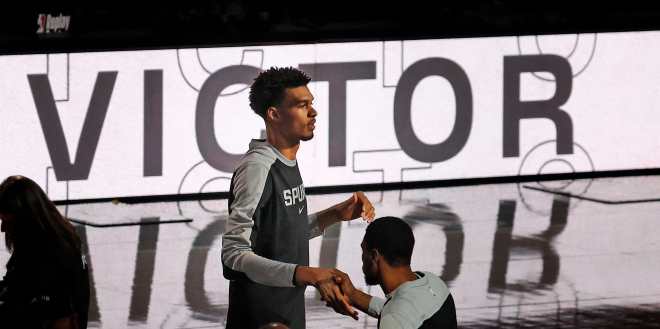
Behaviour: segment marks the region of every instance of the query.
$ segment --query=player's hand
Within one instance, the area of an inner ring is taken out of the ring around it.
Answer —
[[[315,286],[321,294],[321,300],[326,302],[326,306],[332,307],[336,313],[347,315],[358,321],[358,314],[349,303],[349,298],[345,295],[334,281],[333,276],[331,278],[321,281]]]
[[[337,269],[333,270],[334,278],[333,276],[334,281],[340,288],[342,292],[348,297],[351,304],[354,303],[352,295],[353,296],[356,290],[349,276],[345,273]]]
[[[337,211],[340,217],[344,221],[349,221],[361,217],[368,222],[372,222],[375,217],[375,209],[367,197],[363,192],[359,191],[354,193],[351,197],[345,201],[337,205]]]
[[[331,307],[338,313],[350,316],[357,320],[357,312],[352,307],[349,302],[349,298],[341,291],[338,285],[334,282],[335,270],[333,269],[308,267],[309,266],[297,266],[295,273],[295,280],[298,285],[313,285],[319,292],[321,296],[321,300],[325,301],[327,306]]]

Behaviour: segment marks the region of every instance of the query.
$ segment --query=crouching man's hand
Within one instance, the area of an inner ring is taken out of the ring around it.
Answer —
[[[349,299],[341,290],[335,280],[335,269],[316,268],[303,266],[297,266],[295,274],[296,284],[301,285],[312,285],[318,290],[321,296],[321,300],[325,301],[327,306],[332,307],[337,313],[347,315],[357,320],[359,315],[357,313],[350,304]]]
[[[373,312],[374,311],[370,312],[369,307],[372,297],[372,296],[367,294],[356,288],[354,286],[349,276],[345,273],[341,271],[337,270],[333,270],[334,278],[333,276],[334,281],[340,288],[342,292],[348,299],[351,305],[355,307],[363,312],[375,317],[379,316]]]

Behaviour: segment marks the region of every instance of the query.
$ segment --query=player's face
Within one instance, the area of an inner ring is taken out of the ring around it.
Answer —
[[[368,285],[376,285],[380,283],[378,277],[378,268],[376,263],[373,257],[373,250],[369,250],[365,248],[364,240],[361,244],[362,254],[362,269],[365,279],[365,283]]]
[[[313,107],[313,103],[314,97],[306,86],[291,88],[286,89],[279,112],[282,117],[282,130],[291,138],[304,141],[310,140],[314,135],[316,111]]]

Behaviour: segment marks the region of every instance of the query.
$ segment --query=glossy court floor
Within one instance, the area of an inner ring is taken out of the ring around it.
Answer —
[[[461,328],[521,327],[554,328],[660,328],[660,177],[646,176],[560,182],[502,184],[379,192],[369,192],[379,215],[401,216],[413,227],[416,242],[413,258],[413,269],[437,273],[448,283],[455,299],[459,324]],[[224,328],[228,297],[228,282],[222,278],[220,262],[220,237],[225,227],[227,200],[155,203],[129,205],[105,203],[59,207],[68,217],[98,224],[148,222],[159,218],[163,220],[190,218],[192,223],[110,227],[78,226],[79,232],[86,243],[93,278],[90,318],[91,328]],[[382,295],[379,287],[366,287],[362,278],[359,246],[366,225],[358,220],[329,229],[324,236],[310,241],[310,259],[313,266],[336,267],[348,273],[359,287],[373,294]],[[337,315],[320,303],[313,288],[307,288],[307,328],[376,328],[376,321],[361,313],[358,321]],[[315,211],[345,199],[349,194],[308,195],[309,209]],[[5,264],[10,254],[0,249],[0,263]],[[548,193],[553,190],[560,190],[573,196]]]

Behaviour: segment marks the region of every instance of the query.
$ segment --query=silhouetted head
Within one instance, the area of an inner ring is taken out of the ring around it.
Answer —
[[[5,242],[7,247],[10,251],[23,250],[21,249],[64,247],[80,251],[80,242],[72,225],[60,214],[53,203],[36,183],[30,179],[22,176],[9,176],[0,185],[0,212],[1,228],[5,235]]]

